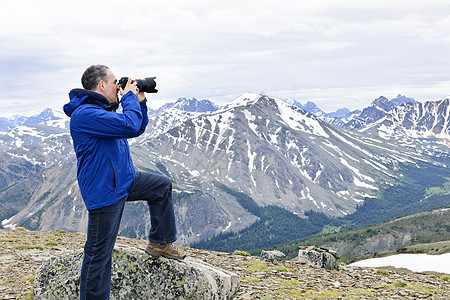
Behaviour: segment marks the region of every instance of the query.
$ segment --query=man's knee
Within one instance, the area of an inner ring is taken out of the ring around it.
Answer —
[[[172,187],[172,183],[171,179],[165,176],[161,176],[161,185],[163,185],[167,192],[171,191]]]

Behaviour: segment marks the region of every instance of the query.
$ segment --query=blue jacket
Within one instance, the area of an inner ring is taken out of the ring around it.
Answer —
[[[69,92],[70,102],[63,106],[64,111],[70,118],[70,130],[77,159],[77,177],[80,190],[87,209],[90,210],[111,205],[126,197],[136,176],[136,172],[131,158],[127,138],[136,137],[143,133],[148,123],[147,107],[145,101],[140,104],[135,94],[130,91],[122,97],[123,114],[105,110],[110,104],[104,96],[92,91],[81,89],[74,89]]]

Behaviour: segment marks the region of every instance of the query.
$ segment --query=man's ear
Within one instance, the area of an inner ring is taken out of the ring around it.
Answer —
[[[100,80],[98,83],[97,88],[101,91],[103,92],[105,89],[105,84],[104,80]]]

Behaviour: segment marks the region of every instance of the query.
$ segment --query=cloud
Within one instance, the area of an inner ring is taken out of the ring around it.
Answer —
[[[420,1],[384,1],[328,0],[308,1],[288,0],[272,1],[260,0],[236,1],[176,0],[132,1],[91,1],[19,0],[3,5],[0,32],[0,80],[3,92],[0,96],[3,111],[41,110],[47,107],[60,107],[67,99],[67,93],[72,88],[80,86],[80,76],[88,65],[100,63],[110,66],[116,75],[138,77],[157,76],[159,93],[149,96],[152,108],[183,96],[227,102],[247,91],[259,92],[263,91],[289,98],[320,103],[330,109],[358,105],[365,106],[382,93],[391,94],[394,98],[399,92],[424,101],[449,94],[448,73],[450,62],[447,58],[450,47],[450,0]]]

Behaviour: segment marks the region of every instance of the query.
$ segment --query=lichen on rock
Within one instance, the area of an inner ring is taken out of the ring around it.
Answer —
[[[151,257],[143,251],[132,247],[116,246],[113,253],[113,260],[111,282],[111,299],[230,299],[234,297],[240,288],[239,277],[235,274],[225,270],[214,267],[200,260],[188,257],[184,260],[180,261],[159,257]],[[35,281],[34,299],[79,299],[79,281],[83,251],[78,250],[70,254],[56,257],[47,261],[38,269]]]

